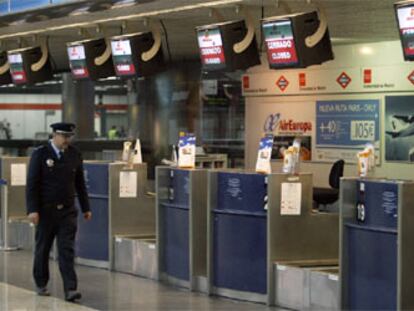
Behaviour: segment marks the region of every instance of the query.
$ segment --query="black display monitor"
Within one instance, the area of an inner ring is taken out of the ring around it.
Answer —
[[[89,78],[89,72],[87,67],[86,60],[85,49],[83,45],[72,45],[74,46],[69,46],[67,49],[69,60],[71,71],[74,78],[78,79],[85,78]]]
[[[309,66],[323,63],[334,58],[328,29],[327,28],[320,41],[311,47],[306,45],[306,38],[315,34],[318,30],[321,23],[316,11],[279,16],[270,17],[262,20],[262,28],[266,45],[268,61],[270,69],[291,68],[304,68]]]
[[[1,74],[0,75],[0,85],[7,85],[13,83],[12,78],[10,73],[10,69]],[[6,51],[2,51],[1,53],[0,51],[0,67],[6,65],[8,62],[8,58],[7,53]]]
[[[134,77],[142,77],[154,74],[164,69],[164,60],[162,46],[157,52],[154,57],[149,60],[145,61],[142,56],[142,54],[150,50],[154,44],[154,40],[152,32],[145,32],[143,33],[139,33],[129,34],[113,37],[111,39],[112,57],[116,74],[117,76],[125,78]]]
[[[263,31],[267,50],[267,54],[270,67],[278,68],[281,67],[296,67],[299,63],[295,40],[292,27],[292,21],[289,19],[281,19],[264,23],[263,24]]]
[[[243,40],[245,37],[248,31],[244,20],[240,20],[197,27],[196,30],[202,66],[203,71],[228,71],[243,70],[256,65],[260,64],[260,60],[255,35],[247,48],[242,53],[236,53],[233,48],[235,44]]]
[[[11,51],[8,52],[8,59],[10,66],[10,72],[12,77],[13,83],[17,85],[28,84],[33,84],[49,80],[53,78],[53,74],[49,55],[45,64],[37,71],[32,71],[32,65],[36,63],[40,60],[42,56],[42,52],[40,47],[30,47]]]
[[[96,63],[96,59],[102,55],[106,50],[106,42],[104,38],[100,38],[96,39],[91,39],[77,42],[67,43],[67,51],[72,75],[74,79],[90,79],[95,80],[115,76],[115,72],[113,66],[112,58],[110,57],[102,63]]]
[[[131,45],[130,39],[124,38],[126,39],[113,40],[111,43],[112,52],[115,69],[117,76],[132,76],[136,75],[136,69],[133,60]]]
[[[226,69],[226,59],[223,44],[222,36],[219,27],[218,27],[207,28],[197,31],[198,44],[199,46],[201,61],[203,68],[208,69],[215,70]]]
[[[395,8],[397,20],[399,28],[400,37],[403,49],[404,59],[408,61],[414,61],[414,1],[403,1],[395,4]]]

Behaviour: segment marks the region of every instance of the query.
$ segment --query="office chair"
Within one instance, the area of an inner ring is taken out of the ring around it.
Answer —
[[[338,199],[339,195],[339,191],[340,179],[343,175],[345,160],[337,160],[333,165],[330,172],[329,177],[329,184],[331,188],[325,188],[313,187],[313,199],[319,209],[320,205],[326,206],[326,205],[335,203]]]

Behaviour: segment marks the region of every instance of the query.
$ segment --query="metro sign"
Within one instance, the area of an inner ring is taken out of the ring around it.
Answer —
[[[349,84],[351,83],[352,79],[344,72],[342,72],[336,80],[339,85],[344,89],[346,89]]]
[[[278,87],[282,92],[288,87],[289,83],[289,82],[283,75],[277,80],[276,84]]]
[[[409,77],[407,77],[410,82],[414,85],[414,71],[413,71],[407,76]]]

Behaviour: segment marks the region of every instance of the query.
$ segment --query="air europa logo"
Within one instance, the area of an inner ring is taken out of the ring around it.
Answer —
[[[276,114],[271,114],[266,118],[264,126],[264,132],[272,132],[277,131],[282,132],[301,133],[305,133],[312,130],[312,123],[305,121],[297,121],[290,119],[282,120],[279,113],[274,113]]]

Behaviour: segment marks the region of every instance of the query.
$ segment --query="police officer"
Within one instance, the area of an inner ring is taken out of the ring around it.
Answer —
[[[52,123],[53,137],[47,144],[34,150],[30,162],[26,188],[27,212],[30,221],[36,225],[35,244],[35,254],[33,272],[37,294],[43,296],[50,296],[47,285],[49,278],[49,253],[55,237],[57,238],[58,258],[59,267],[63,281],[66,301],[73,301],[81,298],[81,293],[77,291],[77,278],[74,268],[74,244],[77,227],[77,216],[78,212],[74,204],[76,191],[83,215],[86,220],[90,220],[92,216],[89,205],[88,197],[83,172],[83,162],[80,152],[70,144],[75,128],[73,123]]]

